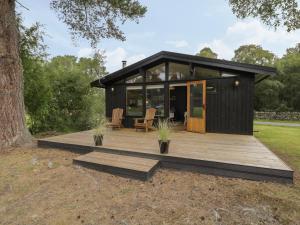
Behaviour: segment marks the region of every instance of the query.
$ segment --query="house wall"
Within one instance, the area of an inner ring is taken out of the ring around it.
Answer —
[[[216,133],[247,134],[252,134],[253,130],[253,109],[254,87],[254,75],[248,75],[239,74],[238,80],[240,81],[240,85],[238,87],[234,87],[234,81],[238,78],[215,79],[207,80],[207,86],[214,85],[216,88],[216,93],[211,93],[207,92],[206,119],[206,131]],[[125,84],[116,84],[106,87],[106,116],[111,117],[113,108],[123,108],[125,118],[123,122],[125,127],[132,127],[134,123],[134,117],[125,116],[126,114],[126,88]],[[165,116],[169,116],[169,84],[167,80],[165,83]]]
[[[207,93],[206,124],[206,131],[216,133],[248,134],[253,134],[253,109],[254,87],[254,77],[240,75],[239,78],[240,84],[237,88],[233,86],[235,78],[208,80],[206,85],[215,85],[216,89],[216,93]]]

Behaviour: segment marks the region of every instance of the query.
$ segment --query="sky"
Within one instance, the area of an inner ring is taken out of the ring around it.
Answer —
[[[125,34],[127,40],[123,42],[118,40],[110,39],[101,40],[97,47],[106,54],[105,64],[108,71],[112,72],[121,68],[121,61],[126,59],[128,65],[163,50],[189,54],[195,54],[200,51],[203,47],[209,47],[218,54],[218,58],[230,60],[234,56],[234,52],[240,45],[249,44],[256,44],[273,52],[280,57],[284,54],[286,49],[290,47],[294,47],[300,40],[300,30],[294,31],[289,33],[282,27],[275,30],[264,25],[257,19],[250,18],[243,20],[237,19],[229,7],[228,0],[212,0],[208,1],[190,0],[140,0],[142,4],[147,6],[148,11],[138,24],[129,21],[120,28]],[[45,39],[45,43],[48,47],[48,52],[51,57],[59,55],[74,55],[78,57],[90,57],[93,52],[88,41],[81,39],[75,42],[71,38],[68,28],[58,18],[55,12],[49,8],[49,0],[21,0],[20,2],[30,10],[18,7],[17,11],[22,13],[25,27],[37,22],[43,24],[46,34]]]

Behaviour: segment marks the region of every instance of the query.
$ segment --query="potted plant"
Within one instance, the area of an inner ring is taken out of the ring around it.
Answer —
[[[95,146],[102,146],[103,142],[104,133],[106,128],[106,120],[104,119],[100,119],[100,120],[97,127],[94,130],[94,135],[93,135]]]
[[[158,135],[158,140],[160,149],[160,153],[163,154],[164,154],[168,153],[170,141],[170,136],[171,130],[169,124],[170,123],[166,120],[160,120],[158,123],[157,129]]]

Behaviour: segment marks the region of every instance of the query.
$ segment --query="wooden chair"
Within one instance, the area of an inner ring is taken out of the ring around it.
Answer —
[[[147,133],[149,129],[153,129],[153,123],[156,111],[156,109],[154,108],[150,108],[146,110],[146,113],[145,118],[135,118],[135,122],[134,125],[136,130],[139,129],[144,129]]]
[[[122,126],[123,113],[123,109],[121,108],[114,108],[112,112],[112,115],[111,122],[107,123],[106,126],[112,128],[119,128],[119,130]]]

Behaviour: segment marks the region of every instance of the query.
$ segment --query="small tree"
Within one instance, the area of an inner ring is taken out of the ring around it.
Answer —
[[[198,53],[195,55],[209,58],[213,58],[216,59],[218,57],[217,53],[213,52],[209,47],[206,47],[204,48]]]

